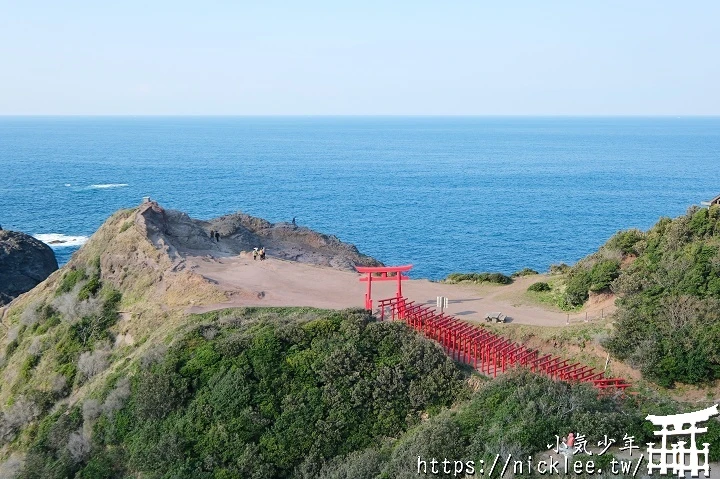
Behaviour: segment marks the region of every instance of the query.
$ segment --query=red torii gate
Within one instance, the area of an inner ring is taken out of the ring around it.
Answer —
[[[367,282],[367,291],[365,295],[365,309],[372,311],[372,283],[376,281],[397,281],[397,287],[396,298],[402,298],[402,281],[410,278],[403,274],[411,269],[413,265],[403,265],[405,266],[375,267],[365,267],[355,266],[356,270],[362,274],[367,274],[367,276],[359,278],[361,282]],[[389,273],[396,273],[390,277]]]
[[[410,327],[420,332],[430,339],[437,341],[454,360],[470,365],[484,374],[495,376],[515,366],[525,367],[556,380],[584,382],[590,383],[600,390],[624,391],[632,385],[620,377],[605,378],[605,372],[549,354],[541,355],[539,350],[530,348],[476,324],[465,322],[453,316],[438,312],[428,305],[415,303],[402,296],[402,281],[410,278],[402,273],[411,270],[412,265],[390,267],[355,267],[358,272],[367,276],[361,277],[359,281],[368,283],[365,299],[365,309],[372,311],[372,283],[376,281],[397,281],[397,291],[394,297],[379,300],[379,320],[385,320],[385,311],[389,308],[389,319],[403,321]]]

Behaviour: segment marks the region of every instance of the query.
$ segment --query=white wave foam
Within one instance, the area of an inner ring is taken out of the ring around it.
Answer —
[[[37,234],[33,237],[45,243],[53,248],[80,246],[84,245],[89,239],[87,236],[70,236],[62,234],[52,233],[46,234]]]
[[[118,184],[94,184],[89,186],[88,188],[91,189],[104,189],[117,188],[126,187],[130,185],[125,183],[120,183]]]

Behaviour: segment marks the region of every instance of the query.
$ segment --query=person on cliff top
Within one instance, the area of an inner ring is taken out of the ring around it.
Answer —
[[[209,233],[210,239],[214,241],[215,236],[215,232],[212,228]]]
[[[257,260],[258,254],[258,249],[256,246],[253,250],[253,260]]]
[[[265,252],[265,248],[263,247],[259,252],[260,260],[263,261],[264,261],[266,256]]]
[[[296,226],[296,217],[293,217],[292,221],[292,225],[295,226]]]
[[[220,233],[216,231],[215,234],[215,238],[217,243],[218,242],[219,244],[220,237]]]

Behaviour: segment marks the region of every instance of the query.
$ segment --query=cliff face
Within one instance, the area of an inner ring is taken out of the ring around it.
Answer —
[[[307,228],[285,223],[273,223],[241,213],[236,213],[205,221],[190,218],[187,214],[177,211],[164,209],[153,201],[141,206],[136,221],[147,233],[148,238],[159,248],[165,248],[173,259],[178,259],[187,254],[211,254],[215,256],[236,255],[242,252],[264,247],[268,255],[278,258],[316,265],[348,270],[353,270],[354,265],[367,266],[375,266],[383,264],[373,258],[360,253],[354,245],[342,242],[335,236],[322,234]],[[210,239],[210,230],[220,233],[219,241]]]
[[[42,242],[24,233],[0,230],[0,306],[6,304],[19,295],[30,290],[43,281],[59,267],[52,249]]]

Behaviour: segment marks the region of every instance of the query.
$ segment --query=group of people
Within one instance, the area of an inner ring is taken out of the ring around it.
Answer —
[[[253,250],[253,259],[257,261],[258,257],[261,261],[266,259],[266,253],[264,247],[260,248],[256,247]],[[209,236],[211,240],[219,243],[220,237],[220,232],[210,229]]]

